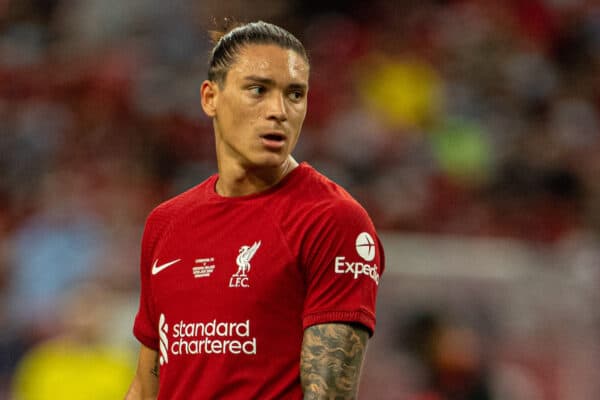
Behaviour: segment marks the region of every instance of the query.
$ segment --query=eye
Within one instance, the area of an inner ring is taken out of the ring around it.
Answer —
[[[288,95],[288,96],[292,101],[297,102],[301,100],[305,96],[304,92],[299,90],[294,90],[296,91],[291,91]]]
[[[251,95],[258,96],[259,96],[265,93],[266,89],[262,86],[253,85],[255,86],[251,86],[247,89],[249,90]]]

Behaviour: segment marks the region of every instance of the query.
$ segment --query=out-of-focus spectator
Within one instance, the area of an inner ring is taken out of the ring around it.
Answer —
[[[43,190],[39,195],[39,212],[28,218],[14,233],[12,244],[14,250],[13,261],[15,266],[10,283],[8,303],[12,312],[13,324],[28,328],[35,327],[38,333],[46,328],[52,331],[53,323],[58,317],[55,306],[62,295],[75,283],[90,277],[100,258],[107,255],[105,231],[101,221],[89,210],[89,205],[94,204],[83,195],[88,192],[86,176],[77,172],[60,171],[56,173],[49,173],[44,177]]]
[[[59,334],[54,338],[41,342],[28,351],[18,366],[14,382],[13,392],[15,400],[24,400],[63,399],[68,400],[91,399],[114,399],[123,397],[127,389],[134,370],[134,356],[127,349],[117,348],[106,343],[105,332],[112,328],[110,291],[94,283],[75,285],[62,299],[59,326]]]
[[[494,361],[492,355],[494,346],[485,343],[484,335],[466,323],[460,323],[454,320],[448,315],[434,311],[416,312],[408,317],[397,337],[400,341],[399,345],[405,353],[411,355],[416,362],[415,370],[419,371],[413,384],[412,393],[406,397],[412,400],[484,400],[501,399],[538,400],[542,398],[542,393],[538,385],[523,369],[516,364]]]
[[[444,320],[442,316],[427,312],[416,316],[413,320],[409,321],[406,330],[402,336],[402,344],[411,352],[421,365],[423,374],[421,386],[411,398],[415,400],[492,400],[492,392],[490,384],[490,376],[483,351],[483,344],[475,331],[465,326],[454,325]]]

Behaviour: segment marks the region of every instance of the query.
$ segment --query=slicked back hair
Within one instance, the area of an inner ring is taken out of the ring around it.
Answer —
[[[296,37],[286,30],[276,25],[261,21],[239,25],[225,33],[217,32],[210,32],[215,45],[210,55],[208,73],[208,80],[218,83],[221,87],[224,85],[227,73],[233,63],[234,64],[239,53],[242,48],[248,45],[255,44],[268,44],[276,45],[284,49],[289,49],[293,50],[303,57],[306,62],[309,62],[307,54],[303,45]]]

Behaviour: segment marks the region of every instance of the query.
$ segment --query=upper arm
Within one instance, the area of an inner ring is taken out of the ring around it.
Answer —
[[[326,323],[308,327],[304,332],[301,354],[301,363],[300,367],[302,388],[304,393],[304,399],[355,399],[357,395],[361,369],[366,349],[369,333],[363,326],[343,323]]]
[[[158,352],[143,345],[141,345],[138,360],[137,371],[131,386],[124,400],[155,400],[158,394],[159,385],[158,376],[159,365],[158,364]]]
[[[306,284],[306,296],[303,313],[303,325],[305,329],[310,326],[335,322],[355,323],[365,326],[372,335],[375,328],[375,319],[376,297],[380,276],[383,272],[384,254],[374,227],[367,214],[356,202],[348,200],[339,200],[323,207],[315,212],[318,216],[307,227],[300,252],[300,262]]]

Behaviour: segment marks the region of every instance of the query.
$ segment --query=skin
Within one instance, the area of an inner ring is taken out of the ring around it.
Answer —
[[[213,118],[219,176],[216,186],[217,193],[223,196],[239,196],[260,192],[276,184],[299,164],[290,156],[297,142],[307,109],[306,95],[308,90],[309,67],[306,61],[296,52],[273,45],[248,45],[241,49],[235,62],[228,71],[224,84],[208,81],[203,82],[201,89],[202,108],[208,116]],[[265,146],[263,135],[274,132],[285,138],[282,148],[275,149]]]
[[[142,345],[138,357],[138,363],[136,373],[132,383],[125,397],[125,400],[154,400],[157,398],[159,386],[158,373],[158,352]]]
[[[346,324],[329,323],[316,325],[305,329],[301,353],[301,382],[305,399],[315,400],[336,399],[356,399],[362,366],[367,345],[368,333],[363,327]]]
[[[275,185],[299,164],[290,156],[298,140],[307,109],[307,97],[309,73],[309,65],[303,57],[294,51],[274,45],[251,44],[242,48],[228,71],[224,82],[203,81],[201,88],[201,104],[204,111],[213,120],[219,176],[216,186],[217,193],[224,197],[241,196],[261,192]],[[368,334],[364,328],[348,324],[331,323],[312,326],[305,330],[301,352],[300,378],[305,399],[356,399],[361,368],[366,349]],[[156,399],[158,392],[158,353],[142,345],[135,378],[125,400],[141,400]],[[268,134],[275,134],[284,140],[273,142],[264,137]]]

